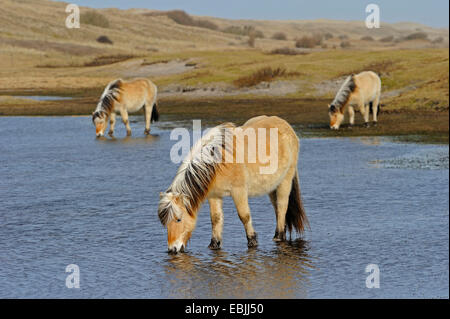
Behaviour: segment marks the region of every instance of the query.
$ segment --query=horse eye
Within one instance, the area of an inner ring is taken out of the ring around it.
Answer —
[[[176,222],[179,223],[181,222],[181,219],[177,219]]]

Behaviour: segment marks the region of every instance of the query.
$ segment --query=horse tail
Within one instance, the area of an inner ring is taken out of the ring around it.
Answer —
[[[151,116],[151,122],[155,122],[159,121],[159,113],[157,108],[157,104],[156,102],[153,106]]]
[[[300,189],[299,182],[298,173],[297,171],[292,181],[292,185],[286,216],[286,224],[287,228],[291,233],[293,228],[299,233],[304,233],[305,229],[310,227],[308,219],[302,202]]]

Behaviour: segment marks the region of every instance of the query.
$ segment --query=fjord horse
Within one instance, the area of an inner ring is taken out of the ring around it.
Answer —
[[[129,124],[128,113],[134,113],[144,108],[145,118],[145,134],[150,135],[150,122],[158,121],[159,117],[157,106],[157,86],[147,79],[137,79],[130,81],[126,81],[118,79],[109,83],[105,89],[95,110],[92,115],[93,122],[96,128],[96,136],[99,137],[103,136],[108,125],[108,118],[110,122],[109,136],[113,136],[116,122],[116,113],[120,113],[123,122],[127,130],[127,136],[131,136],[131,129]]]
[[[301,234],[309,224],[301,199],[298,171],[299,140],[295,132],[287,122],[277,117],[261,116],[250,120],[240,128],[236,128],[232,123],[223,124],[212,129],[195,145],[180,167],[171,185],[165,193],[161,193],[158,214],[160,221],[168,229],[168,248],[170,253],[176,253],[184,250],[196,225],[198,211],[205,198],[209,201],[212,230],[212,237],[209,249],[221,249],[224,217],[223,212],[223,197],[231,196],[236,206],[239,217],[245,228],[249,248],[257,246],[257,235],[253,227],[248,198],[268,194],[275,210],[277,224],[274,241],[286,241],[286,231],[294,229]],[[273,159],[276,163],[271,170],[266,170],[268,160],[262,162],[260,153],[267,155],[268,149],[275,155]],[[257,141],[250,138],[252,132],[258,132]],[[239,151],[247,152],[248,156],[240,157]],[[255,153],[260,154],[256,160]]]
[[[369,71],[354,75],[352,75],[347,78],[333,101],[329,106],[330,128],[336,130],[338,130],[344,119],[344,113],[347,106],[350,118],[350,125],[353,126],[355,121],[355,115],[354,106],[358,107],[364,119],[366,128],[369,126],[369,121],[370,113],[373,113],[374,126],[378,121],[378,115],[380,107],[381,87],[381,79],[376,73]]]

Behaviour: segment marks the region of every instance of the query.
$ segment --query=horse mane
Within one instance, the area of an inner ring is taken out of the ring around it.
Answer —
[[[222,160],[227,152],[231,152],[233,145],[233,135],[230,130],[234,129],[235,125],[231,123],[226,123],[212,129],[194,145],[189,154],[183,162],[178,171],[171,185],[161,199],[158,210],[158,215],[162,224],[165,225],[176,216],[180,216],[180,212],[176,208],[172,201],[166,194],[170,193],[182,195],[184,205],[188,214],[193,217],[206,197],[210,187],[218,172],[224,164]]]
[[[105,89],[101,97],[96,110],[94,113],[94,119],[101,116],[105,114],[109,115],[112,111],[114,106],[114,101],[118,101],[121,91],[123,82],[122,79],[118,79],[109,83]]]
[[[352,76],[347,77],[343,85],[342,85],[335,98],[331,105],[332,109],[333,107],[335,112],[336,111],[346,105],[348,102],[352,93],[354,92],[356,88],[356,84],[354,80],[354,75],[350,75]]]

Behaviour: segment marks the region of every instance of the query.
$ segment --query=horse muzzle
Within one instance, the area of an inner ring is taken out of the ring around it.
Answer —
[[[175,245],[171,247],[169,247],[168,252],[170,254],[184,253],[185,249],[185,247],[182,243],[181,245]]]

